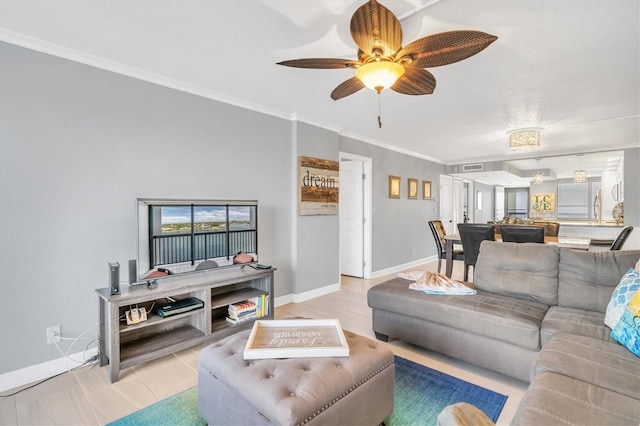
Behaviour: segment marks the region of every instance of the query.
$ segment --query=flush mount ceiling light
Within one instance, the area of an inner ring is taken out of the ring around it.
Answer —
[[[540,132],[541,128],[535,128],[527,128],[512,130],[507,133],[509,137],[509,148],[518,152],[530,152],[539,147],[540,145]]]
[[[574,182],[579,183],[585,183],[587,180],[587,173],[586,171],[582,169],[581,162],[582,155],[578,155],[579,161],[579,169],[574,171]]]
[[[540,161],[541,160],[537,159],[538,166],[538,170],[536,174],[533,177],[533,184],[539,184],[543,183],[544,179],[544,175],[540,172]]]

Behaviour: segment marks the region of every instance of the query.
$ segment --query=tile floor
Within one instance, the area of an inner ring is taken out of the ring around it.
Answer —
[[[113,384],[109,383],[107,367],[94,367],[82,372],[67,373],[11,396],[0,398],[0,425],[101,425],[115,420],[170,396],[197,385],[197,371],[200,346],[176,353],[148,363],[122,370],[119,381]],[[275,314],[277,319],[298,316],[313,318],[338,318],[345,329],[374,338],[371,328],[371,311],[366,302],[366,292],[370,287],[392,277],[388,276],[367,280],[343,276],[340,291],[300,303],[294,303],[278,307]],[[401,341],[393,341],[387,344],[395,354],[505,395],[509,397],[497,424],[509,424],[527,387],[526,383],[432,352],[409,345]],[[414,269],[436,271],[437,262],[431,262]],[[461,262],[456,262],[453,278],[462,279]]]

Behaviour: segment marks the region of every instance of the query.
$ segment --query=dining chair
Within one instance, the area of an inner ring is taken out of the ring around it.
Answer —
[[[500,225],[500,231],[503,242],[529,243],[544,243],[545,231],[545,227],[543,226],[506,225]]]
[[[633,229],[633,226],[625,226],[620,232],[617,237],[614,241],[610,248],[610,250],[621,250],[622,247],[628,238]]]
[[[485,240],[495,241],[495,233],[494,226],[490,224],[459,224],[457,225],[464,254],[464,281],[468,281],[468,274],[469,266],[475,266],[480,249],[481,242]]]
[[[446,259],[446,242],[444,238],[446,231],[443,224],[441,220],[433,220],[428,222],[434,237],[438,254],[438,263],[437,272],[440,273],[442,261],[444,259]],[[464,254],[463,250],[454,249],[452,253],[452,260],[464,260]]]

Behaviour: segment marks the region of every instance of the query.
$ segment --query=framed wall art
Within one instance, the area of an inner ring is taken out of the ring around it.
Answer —
[[[414,179],[410,178],[408,180],[408,199],[417,200],[418,198],[418,179]]]
[[[394,199],[399,199],[400,197],[400,190],[401,178],[397,176],[389,175],[389,198]]]
[[[432,192],[431,181],[427,181],[423,180],[422,182],[423,196],[423,200],[428,200],[432,199]]]
[[[299,182],[298,186],[299,198],[298,208],[300,216],[309,215],[337,215],[339,210],[339,162],[335,161],[303,156],[299,156]]]

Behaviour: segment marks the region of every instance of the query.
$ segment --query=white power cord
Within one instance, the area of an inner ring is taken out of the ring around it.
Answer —
[[[73,369],[68,365],[69,360],[82,365],[91,363],[88,369],[79,372],[81,373],[92,367],[97,362],[97,358],[93,359],[87,359],[86,355],[91,344],[98,341],[98,337],[82,337],[92,329],[98,326],[97,322],[82,332],[78,337],[74,338],[63,337],[54,331],[54,337],[53,342],[59,352],[64,356],[65,362],[65,366],[68,372],[74,372],[77,367]],[[73,358],[69,354],[74,345],[81,340],[90,340],[86,347],[83,356],[84,360],[78,360]],[[64,353],[58,344],[57,339],[64,340],[70,340],[72,342]],[[101,351],[99,347],[97,351]]]

